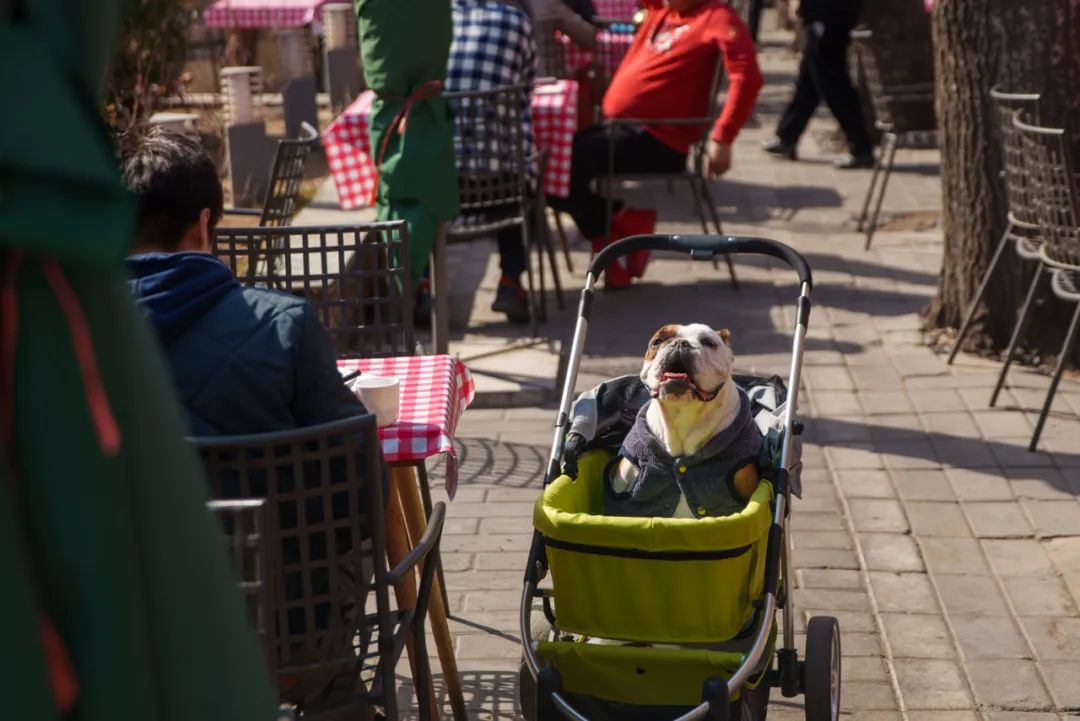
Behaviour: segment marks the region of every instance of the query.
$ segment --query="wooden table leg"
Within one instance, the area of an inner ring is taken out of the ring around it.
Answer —
[[[433,586],[429,604],[429,619],[432,636],[436,645],[444,679],[455,721],[467,721],[467,714],[455,657],[452,637],[449,630],[446,610],[443,601],[441,585],[437,576],[433,580]],[[392,481],[399,495],[408,535],[416,542],[426,529],[426,519],[419,491],[415,469],[408,466],[390,466]]]
[[[408,554],[411,549],[400,487],[415,484],[411,477],[396,476],[392,468],[390,476],[390,483],[386,521],[386,549],[391,569]],[[395,595],[399,608],[414,608],[417,601],[416,574],[408,574],[403,580],[395,586]],[[436,697],[433,683],[425,690],[417,688],[415,691],[419,699],[421,693],[427,693],[437,719],[441,717],[440,708]],[[418,677],[412,639],[407,642],[407,652],[414,681]]]

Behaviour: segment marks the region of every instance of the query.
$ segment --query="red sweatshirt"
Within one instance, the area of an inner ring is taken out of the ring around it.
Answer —
[[[704,117],[708,114],[710,86],[718,57],[722,52],[728,80],[728,91],[725,105],[711,133],[712,140],[730,144],[750,115],[763,81],[757,62],[756,50],[747,28],[734,9],[722,0],[705,0],[683,15],[664,7],[651,9],[615,74],[603,100],[603,113],[610,118],[655,118]],[[657,126],[644,128],[667,146],[684,153],[702,136],[700,126]]]

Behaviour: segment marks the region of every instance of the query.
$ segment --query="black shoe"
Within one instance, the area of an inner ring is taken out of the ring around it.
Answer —
[[[834,161],[834,167],[844,170],[853,169],[865,169],[874,167],[874,157],[872,153],[864,154],[848,154]]]
[[[797,160],[796,148],[794,144],[787,143],[778,138],[762,143],[762,148],[765,152],[785,158],[789,160]]]
[[[500,279],[495,300],[492,306],[493,311],[503,313],[507,316],[508,320],[515,323],[528,323],[531,317],[528,301],[527,293],[518,282],[508,277]]]

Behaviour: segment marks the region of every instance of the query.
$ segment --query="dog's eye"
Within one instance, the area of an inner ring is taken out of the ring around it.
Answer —
[[[659,337],[656,337],[652,339],[651,344],[650,342],[651,347],[658,347],[662,344],[663,340]]]
[[[712,338],[708,336],[704,336],[701,340],[702,345],[706,347],[712,349],[716,349],[717,345],[716,341]]]

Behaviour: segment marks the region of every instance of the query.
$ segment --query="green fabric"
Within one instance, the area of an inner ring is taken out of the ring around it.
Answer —
[[[450,3],[446,0],[354,0],[359,26],[360,49],[366,84],[378,93],[372,106],[371,135],[372,152],[378,158],[392,122],[405,105],[404,99],[428,81],[445,79],[452,29]],[[380,220],[405,219],[409,225],[410,261],[414,281],[421,277],[433,245],[438,221],[454,219],[458,212],[458,193],[453,141],[453,124],[448,105],[440,96],[415,103],[410,110],[404,133],[391,132],[382,157],[381,178],[377,198],[377,212]]]
[[[275,716],[275,701],[256,640],[249,629],[216,523],[205,508],[206,485],[200,465],[187,444],[173,389],[151,332],[127,291],[122,260],[130,241],[134,206],[119,180],[115,159],[97,113],[105,64],[112,51],[120,3],[101,0],[25,0],[26,21],[16,27],[0,16],[0,62],[10,95],[20,101],[0,106],[0,257],[6,269],[18,250],[26,256],[13,286],[18,305],[18,331],[14,357],[13,440],[4,450],[10,466],[0,463],[0,639],[0,694],[8,717],[41,721],[57,718],[36,626],[39,611],[49,616],[67,647],[79,684],[78,701],[68,718],[77,721],[269,720]],[[87,412],[86,391],[66,318],[41,271],[45,253],[57,257],[85,315],[99,375],[123,437],[120,452],[105,458]]]
[[[612,517],[599,515],[602,505],[603,470],[610,455],[597,450],[579,459],[577,481],[564,475],[548,486],[534,507],[534,527],[548,539],[607,548],[664,551],[747,550],[733,557],[705,560],[674,560],[612,556],[546,546],[559,628],[584,635],[631,641],[677,643],[711,643],[731,640],[755,614],[751,603],[763,595],[766,550],[771,519],[772,484],[763,480],[743,512],[729,516],[694,519]]]

